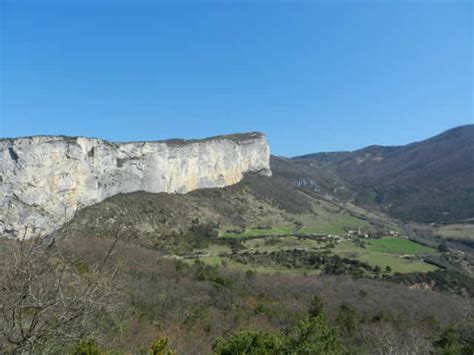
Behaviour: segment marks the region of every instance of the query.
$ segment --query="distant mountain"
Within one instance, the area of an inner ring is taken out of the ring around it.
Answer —
[[[323,181],[329,176],[353,193],[353,197],[358,204],[365,207],[377,207],[400,219],[424,222],[456,222],[474,220],[474,125],[467,125],[452,129],[426,140],[402,146],[387,147],[383,146],[372,146],[352,152],[320,153],[291,158],[295,171],[309,170],[315,181]]]

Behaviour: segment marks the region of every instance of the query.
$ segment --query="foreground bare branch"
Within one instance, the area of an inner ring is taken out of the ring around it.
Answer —
[[[115,303],[114,297],[117,286],[117,268],[107,267],[107,262],[115,246],[115,241],[106,252],[103,261],[98,266],[77,268],[78,261],[64,256],[53,243],[47,244],[42,239],[13,241],[2,264],[0,278],[0,353],[32,353],[57,351],[86,336],[92,336],[101,317],[107,317],[114,311]]]

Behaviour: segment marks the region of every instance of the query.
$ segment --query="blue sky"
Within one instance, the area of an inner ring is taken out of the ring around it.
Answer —
[[[373,144],[398,145],[425,138],[455,126],[474,123],[473,58],[473,3],[469,1],[317,1],[310,2],[234,1],[85,1],[16,1],[0,0],[1,53],[0,136],[7,137],[43,134],[85,135],[114,140],[151,140],[175,137],[194,138],[227,133],[259,130],[268,135],[274,154],[289,156],[319,151],[350,150]]]

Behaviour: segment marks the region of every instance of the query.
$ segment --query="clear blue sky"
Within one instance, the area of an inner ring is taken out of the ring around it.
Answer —
[[[84,135],[116,140],[151,140],[175,137],[188,138],[257,130],[267,133],[274,154],[289,156],[319,151],[350,150],[373,144],[397,145],[423,139],[455,126],[474,123],[473,62],[473,1],[318,1],[312,2],[232,1],[208,2],[112,1],[72,0],[42,1],[0,0],[1,58],[0,136],[7,137],[44,134]]]

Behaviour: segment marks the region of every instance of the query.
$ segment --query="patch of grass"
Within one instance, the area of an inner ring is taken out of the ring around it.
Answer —
[[[391,268],[392,272],[406,273],[417,272],[421,272],[423,273],[439,269],[435,266],[419,260],[404,259],[399,257],[382,254],[375,253],[359,254],[357,259],[361,261],[367,262],[370,266],[379,266],[383,271],[388,266]]]
[[[334,248],[335,252],[339,254],[342,253],[346,254],[353,253],[367,253],[367,250],[357,245],[350,241],[344,241],[340,243]]]
[[[290,249],[318,249],[322,248],[326,244],[321,241],[312,239],[308,239],[294,236],[273,236],[271,237],[259,238],[255,238],[244,241],[243,243],[245,247],[251,250],[266,251],[272,251]]]
[[[392,237],[386,237],[379,239],[372,239],[367,241],[367,249],[371,252],[383,253],[396,254],[409,254],[413,255],[419,253],[431,253],[435,252],[435,249],[420,244],[407,239]]]
[[[223,253],[227,253],[231,252],[231,248],[227,245],[221,244],[211,244],[205,248],[192,250],[194,254],[210,254],[215,255]]]
[[[348,229],[367,228],[369,227],[369,222],[349,215],[345,213],[333,213],[324,210],[322,211],[318,211],[318,215],[306,215],[299,218],[304,225],[304,227],[298,232],[305,234],[326,234],[341,235],[345,234]]]
[[[340,256],[365,262],[374,267],[378,266],[384,271],[388,266],[393,273],[427,272],[437,270],[437,267],[417,259],[414,254],[435,252],[436,250],[403,238],[385,237],[380,239],[359,240],[357,244],[349,240],[338,243],[332,252]],[[242,271],[254,270],[260,272],[273,274],[279,272],[294,274],[316,274],[320,271],[304,268],[295,268],[291,270],[281,266],[245,265],[237,262],[225,256],[217,255],[230,251],[227,246],[212,245],[199,251],[203,256],[195,255],[202,261],[209,265],[224,265],[231,269]],[[319,250],[326,245],[318,240],[300,238],[293,236],[269,236],[254,238],[244,241],[243,245],[251,252],[267,252],[296,249],[301,250]],[[401,255],[408,255],[412,257],[405,258]]]
[[[213,256],[208,256],[200,257],[197,259],[203,262],[207,265],[214,266],[222,266],[222,262],[229,259],[215,255],[211,255]],[[193,264],[196,259],[186,259],[186,261],[191,261]]]
[[[367,248],[360,247],[349,241],[342,242],[333,249],[335,253],[348,258],[351,258],[366,262],[372,266],[379,266],[383,271],[388,266],[391,268],[392,272],[407,273],[414,272],[427,272],[437,270],[437,267],[416,259],[408,259],[400,257],[396,255],[390,255],[386,252],[380,252],[381,248],[380,244],[370,245],[371,239],[368,243]],[[418,244],[410,241],[397,238],[393,238],[409,242],[417,245],[416,248],[410,244],[403,243],[399,244],[395,243],[397,248],[392,246],[392,248],[385,247],[383,251],[392,250],[399,250],[400,245],[405,246],[406,247],[402,253],[403,254],[409,254],[418,248]],[[419,245],[421,247],[427,248],[432,251],[433,249]]]
[[[393,273],[427,272],[437,270],[437,267],[417,259],[414,255],[421,252],[427,253],[436,251],[433,249],[403,238],[387,237],[373,240],[358,240],[362,243],[358,245],[350,241],[342,241],[332,251],[339,256],[358,260],[367,263],[372,266],[378,266],[383,270],[389,267]],[[319,274],[318,270],[302,268],[289,269],[281,266],[245,265],[224,256],[218,256],[217,253],[229,251],[227,246],[210,245],[210,248],[198,251],[204,254],[213,254],[209,255],[198,256],[200,260],[209,265],[224,265],[231,269],[242,271],[254,270],[260,272],[273,274],[279,272],[294,274]],[[250,251],[269,252],[273,251],[297,249],[310,250],[320,249],[325,245],[316,240],[300,238],[293,236],[268,236],[246,240],[243,244]],[[400,257],[401,255],[413,255],[409,258]]]

